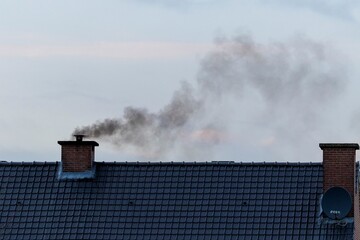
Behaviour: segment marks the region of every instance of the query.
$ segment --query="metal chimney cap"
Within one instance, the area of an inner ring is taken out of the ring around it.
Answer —
[[[77,142],[79,142],[83,141],[83,138],[88,137],[86,135],[82,134],[74,134],[73,136],[75,137]]]
[[[359,148],[359,144],[355,143],[321,143],[320,142],[319,147],[323,150],[327,148],[352,148],[356,150],[360,149]]]

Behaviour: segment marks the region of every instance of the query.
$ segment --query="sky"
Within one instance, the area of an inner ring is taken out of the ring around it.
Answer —
[[[100,145],[96,150],[96,160],[101,161],[200,161],[285,162],[320,162],[321,158],[320,142],[359,142],[360,138],[360,84],[359,80],[360,50],[360,5],[357,1],[331,0],[125,0],[19,1],[1,0],[0,8],[0,161],[60,161],[59,140],[69,140],[74,130],[99,125],[109,118],[119,128],[110,133],[89,136],[89,140],[96,140]],[[140,116],[143,122],[132,125],[133,116]]]

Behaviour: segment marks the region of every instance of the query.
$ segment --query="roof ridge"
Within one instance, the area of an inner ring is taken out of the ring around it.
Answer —
[[[21,165],[56,165],[60,162],[56,161],[51,162],[49,161],[35,161],[29,162],[23,161],[19,162],[15,161],[0,161],[0,165],[12,165],[16,166]]]
[[[227,161],[223,161],[201,162],[174,162],[176,161],[168,162],[161,162],[163,161],[155,162],[115,162],[117,161],[111,162],[106,162],[102,161],[104,162],[96,162],[97,164],[116,165],[237,165],[252,166],[257,165],[261,166],[265,165],[274,166],[305,166],[310,165],[308,166],[317,165],[322,165],[322,162],[243,162]]]
[[[180,162],[172,161],[168,162],[168,161],[163,162],[163,161],[153,162],[147,161],[149,162],[130,162],[126,161],[124,162],[120,162],[112,161],[114,162],[101,161],[97,161],[96,164],[105,165],[208,165],[232,165],[255,166],[265,166],[263,165],[272,166],[303,166],[322,165],[322,162],[246,162],[224,161],[219,161],[197,162],[184,162],[186,161]],[[11,162],[4,161],[0,161],[0,165],[57,165],[60,161],[35,161],[29,162],[21,161],[23,162],[9,161]]]

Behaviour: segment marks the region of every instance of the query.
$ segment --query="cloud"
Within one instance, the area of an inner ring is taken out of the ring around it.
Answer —
[[[15,57],[36,58],[59,57],[84,57],[107,58],[124,59],[128,60],[141,59],[163,59],[180,58],[194,55],[194,53],[204,53],[210,48],[211,44],[172,42],[101,42],[90,44],[88,43],[84,44],[5,44],[0,45],[0,57]]]
[[[149,5],[160,5],[168,7],[185,7],[196,4],[203,4],[215,2],[214,0],[135,0],[135,2],[138,2],[143,3]]]
[[[293,1],[281,0],[274,0],[266,1],[260,0],[260,2],[268,3],[276,3],[285,5],[290,6],[306,8],[326,15],[333,16],[345,19],[353,19],[353,9],[359,7],[358,1],[352,0],[297,0]]]
[[[226,140],[227,138],[228,140],[228,134],[220,130],[215,129],[211,128],[206,128],[202,129],[193,131],[190,135],[190,140],[195,141],[206,143],[215,144],[217,144]]]
[[[267,147],[271,147],[276,142],[276,138],[273,136],[268,136],[270,137],[266,137],[260,140],[259,144],[261,145],[259,146]]]

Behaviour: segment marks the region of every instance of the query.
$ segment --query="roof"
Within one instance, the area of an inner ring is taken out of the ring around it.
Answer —
[[[0,163],[0,235],[5,239],[107,239],[146,240],[189,239],[193,240],[274,239],[321,239],[330,236],[334,239],[352,239],[354,225],[350,222],[345,228],[331,224],[319,224],[319,203],[322,192],[323,167],[321,163],[218,163],[96,163],[97,175],[95,179],[76,181],[58,181],[57,176],[58,163]]]

